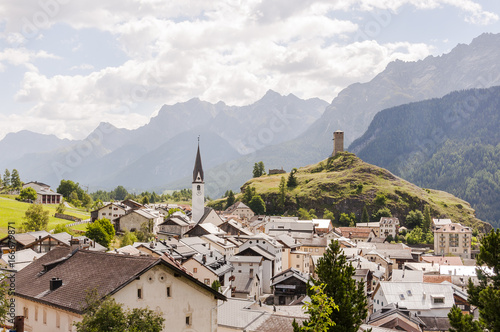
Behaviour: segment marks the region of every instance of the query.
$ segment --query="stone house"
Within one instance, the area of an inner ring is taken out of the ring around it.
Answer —
[[[217,330],[217,300],[226,300],[223,295],[197,280],[177,263],[166,256],[159,258],[111,254],[84,250],[72,251],[68,248],[55,248],[19,272],[16,277],[16,315],[25,316],[24,325],[26,332],[34,332],[76,331],[72,323],[81,321],[86,307],[85,300],[88,291],[96,290],[100,296],[111,296],[118,302],[129,308],[148,308],[161,312],[166,321],[163,331],[198,331],[213,332]]]

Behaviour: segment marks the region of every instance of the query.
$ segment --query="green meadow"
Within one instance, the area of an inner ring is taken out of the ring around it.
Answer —
[[[21,202],[15,200],[14,196],[0,195],[0,237],[7,235],[9,222],[13,222],[16,228],[18,232],[24,220],[25,212],[31,204],[27,203]],[[49,219],[48,230],[52,230],[59,224],[67,225],[74,222],[56,218],[54,216],[58,204],[47,204],[43,206],[44,210],[49,210]],[[90,218],[90,214],[80,209],[72,208],[67,207],[64,213],[70,215],[74,216],[83,220]],[[71,229],[80,230],[86,230],[86,224],[82,224],[74,227]]]

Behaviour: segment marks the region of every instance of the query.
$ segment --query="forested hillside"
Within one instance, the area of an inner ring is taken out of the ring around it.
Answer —
[[[500,86],[487,89],[478,89],[455,92],[442,98],[404,105],[382,111],[374,119],[366,133],[348,148],[368,162],[386,168],[395,174],[420,186],[447,191],[469,202],[476,211],[478,218],[489,222],[498,227],[500,219],[500,169]]]

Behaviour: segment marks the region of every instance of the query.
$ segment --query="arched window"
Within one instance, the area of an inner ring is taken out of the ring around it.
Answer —
[[[201,190],[201,186],[199,185],[197,185],[197,190],[200,191]]]

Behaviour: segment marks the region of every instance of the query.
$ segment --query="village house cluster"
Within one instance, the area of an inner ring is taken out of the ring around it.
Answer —
[[[131,200],[111,202],[92,212],[92,221],[106,217],[113,222],[117,232],[139,230],[143,224],[151,225],[155,238],[152,242],[138,243],[110,251],[84,236],[73,237],[65,233],[53,234],[43,231],[15,235],[17,245],[16,314],[24,317],[24,331],[50,332],[74,331],[73,323],[82,320],[86,292],[96,288],[102,296],[108,295],[131,308],[149,308],[163,313],[167,323],[164,331],[228,332],[233,331],[292,331],[292,320],[302,321],[307,318],[302,307],[306,300],[306,285],[330,241],[338,241],[349,262],[356,268],[355,278],[363,283],[368,302],[369,315],[362,328],[381,328],[411,331],[447,331],[449,327],[447,314],[454,304],[466,312],[472,311],[465,288],[469,279],[477,281],[471,245],[472,229],[445,219],[434,220],[434,255],[426,254],[425,248],[413,248],[401,243],[386,243],[385,238],[398,235],[400,226],[398,218],[381,218],[379,222],[359,223],[354,227],[333,227],[331,221],[322,219],[303,220],[293,217],[255,215],[243,202],[237,202],[224,211],[216,211],[204,205],[204,176],[200,152],[198,147],[192,181],[193,206],[154,204],[145,206]],[[8,238],[0,239],[0,245],[6,249]],[[175,213],[169,214],[172,208],[179,208]],[[337,133],[337,143],[342,137]]]

